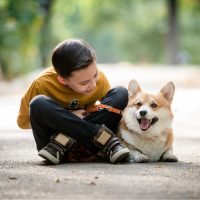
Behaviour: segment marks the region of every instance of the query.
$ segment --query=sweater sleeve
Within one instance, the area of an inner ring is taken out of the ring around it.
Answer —
[[[103,86],[102,90],[103,92],[102,97],[104,97],[111,88],[110,84],[107,78],[103,72],[101,72],[102,76],[103,85],[102,83]]]
[[[20,107],[17,118],[17,123],[20,128],[25,129],[30,129],[31,127],[30,123],[29,110],[29,104],[32,98],[39,94],[37,81],[34,81],[28,89],[24,96],[22,97]]]

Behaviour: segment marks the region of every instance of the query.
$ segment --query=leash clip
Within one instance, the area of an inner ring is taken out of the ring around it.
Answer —
[[[99,111],[106,110],[109,112],[111,112],[121,115],[122,114],[122,110],[120,110],[111,106],[109,106],[105,104],[99,104],[97,105],[96,105],[92,107],[87,109],[84,114],[89,114],[87,113],[95,112]]]
[[[112,107],[110,106],[108,106],[104,107],[98,106],[97,109],[99,111],[106,110],[110,111],[108,110]]]

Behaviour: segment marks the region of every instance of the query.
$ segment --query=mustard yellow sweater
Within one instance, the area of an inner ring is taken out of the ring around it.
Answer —
[[[107,79],[104,74],[100,71],[99,72],[99,79],[96,86],[95,90],[89,95],[85,95],[76,93],[71,90],[64,85],[61,84],[57,79],[57,74],[53,68],[54,67],[49,67],[40,73],[36,79],[32,82],[24,96],[22,97],[21,102],[20,108],[17,119],[18,126],[23,129],[27,129],[32,127],[30,126],[29,111],[29,103],[34,96],[42,94],[53,98],[65,108],[70,109],[85,109],[95,104],[95,102],[105,96],[106,94],[110,89],[110,85]]]

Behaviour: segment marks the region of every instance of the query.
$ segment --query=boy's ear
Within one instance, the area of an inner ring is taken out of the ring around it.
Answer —
[[[60,83],[64,85],[67,85],[67,80],[58,75],[57,78]]]

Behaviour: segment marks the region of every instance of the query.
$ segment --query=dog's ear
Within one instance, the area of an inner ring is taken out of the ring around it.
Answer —
[[[171,103],[172,102],[175,90],[175,86],[173,82],[169,82],[160,90],[162,91],[160,91],[167,100]]]
[[[128,90],[129,94],[130,97],[134,97],[137,93],[141,91],[141,89],[137,81],[133,79],[129,82]]]

